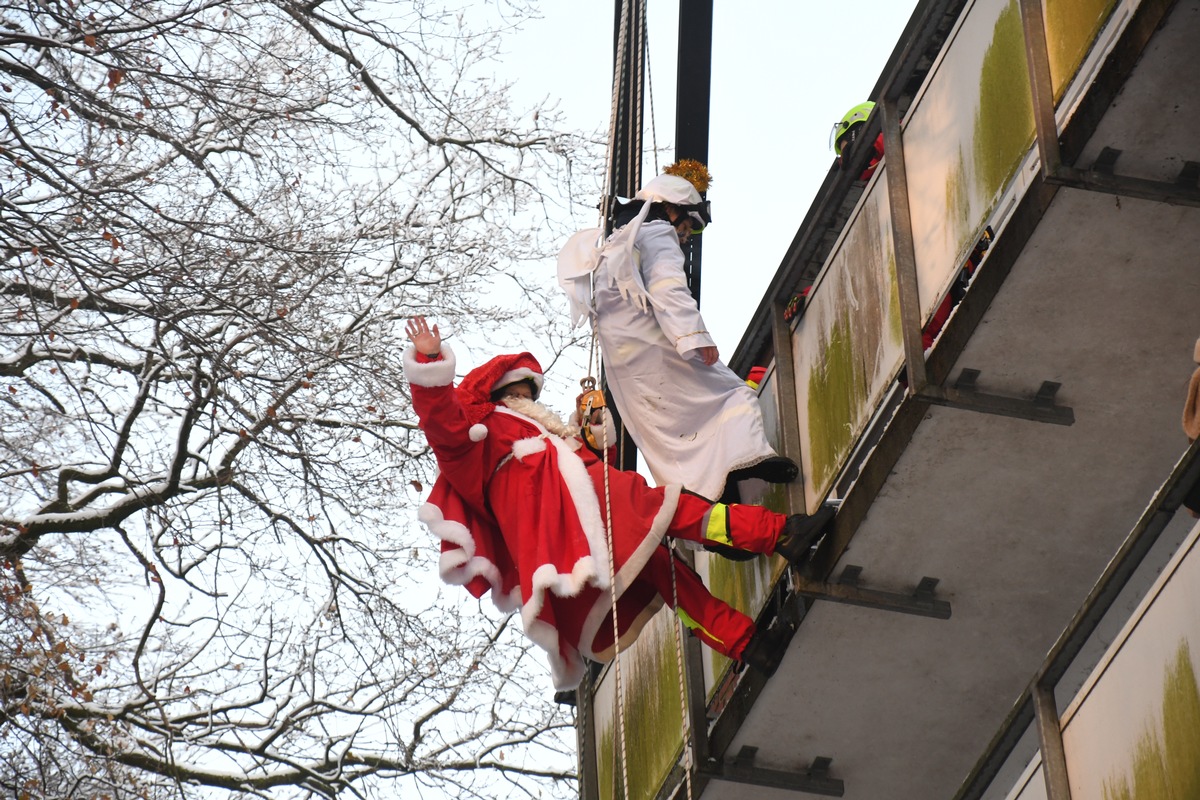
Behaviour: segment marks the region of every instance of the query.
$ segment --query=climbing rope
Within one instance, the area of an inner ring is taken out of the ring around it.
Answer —
[[[612,599],[611,613],[613,621],[613,654],[615,689],[616,721],[619,744],[623,796],[628,797],[629,788],[628,769],[628,755],[624,714],[624,689],[620,667],[620,651],[615,559],[613,548],[607,431],[606,425],[603,429],[602,451],[605,501],[605,529],[608,558],[610,595]],[[615,66],[610,112],[610,124],[605,173],[608,188],[612,186],[614,165],[616,154],[616,128],[618,115],[621,79],[624,72],[631,0],[624,0],[621,5],[617,50],[617,62]],[[607,232],[607,221],[611,212],[611,191],[606,191],[600,207],[600,227]],[[592,355],[599,356],[599,345],[596,320],[593,313],[592,340],[589,356],[589,377],[591,374]],[[589,402],[581,415],[580,424],[586,430],[590,422],[591,403]]]
[[[603,425],[601,441],[590,440],[601,449],[604,480],[605,532],[608,551],[609,584],[612,601],[611,610],[613,629],[613,656],[616,702],[616,723],[619,745],[623,794],[627,798],[629,791],[627,739],[624,710],[625,698],[620,659],[621,652],[612,517],[608,431]],[[622,3],[610,111],[610,122],[605,171],[607,190],[601,202],[599,227],[608,233],[607,225],[612,212],[613,189],[617,145],[616,132],[620,100],[621,78],[625,70],[631,0]],[[688,800],[693,800],[692,770],[694,757],[690,716],[687,710],[686,676],[683,658],[684,646],[680,620],[677,616],[674,626],[683,744],[683,757]],[[648,35],[646,20],[646,0],[639,1],[641,23],[635,35],[635,46],[643,58],[637,59],[631,77],[636,89],[637,126],[642,127],[642,66],[644,62],[649,82]],[[591,344],[589,348],[588,377],[581,381],[586,395],[595,388],[594,367],[601,359],[598,331],[599,321],[593,310]],[[670,541],[671,608],[678,609],[675,542]],[[649,86],[651,136],[655,170],[658,175],[658,154],[653,102],[653,82]],[[587,432],[594,403],[589,396],[581,410],[580,425]]]
[[[692,770],[694,753],[693,752],[691,722],[687,707],[685,666],[683,658],[684,648],[682,633],[682,621],[677,615],[673,626],[676,645],[676,657],[680,700],[684,770],[688,800],[693,800]],[[672,609],[678,609],[678,595],[676,579],[676,542],[670,540],[670,555],[672,598]]]

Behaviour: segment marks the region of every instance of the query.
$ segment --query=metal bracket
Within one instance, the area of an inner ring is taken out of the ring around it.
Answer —
[[[973,369],[963,369],[952,387],[940,386],[927,386],[915,396],[936,405],[1053,424],[1072,426],[1075,420],[1072,408],[1055,404],[1055,396],[1061,384],[1045,380],[1030,400],[978,392],[977,381],[980,371]]]
[[[725,762],[711,760],[700,766],[697,772],[705,778],[744,784],[836,797],[844,796],[844,782],[828,776],[832,759],[827,757],[817,757],[805,771],[797,772],[760,768],[753,765],[758,748],[744,745],[732,760]]]
[[[797,594],[812,598],[939,619],[949,619],[951,615],[951,606],[949,602],[937,599],[934,593],[939,579],[923,576],[912,593],[908,594],[865,588],[860,585],[862,567],[848,564],[835,583],[826,583],[800,578],[795,581],[794,590]]]
[[[1200,181],[1200,162],[1190,161],[1185,161],[1183,166],[1175,181],[1175,185],[1185,188],[1195,189]]]
[[[1115,163],[1122,153],[1120,149],[1104,146],[1094,162],[1091,169],[1094,173],[1098,174],[1111,176],[1115,174],[1114,169]]]
[[[1200,175],[1200,166],[1196,162],[1186,161],[1174,182],[1144,179],[1116,174],[1114,170],[1115,163],[1121,154],[1120,150],[1105,146],[1089,169],[1082,169],[1061,165],[1046,176],[1047,182],[1067,187],[1171,204],[1196,207],[1200,206],[1200,188],[1196,185]]]

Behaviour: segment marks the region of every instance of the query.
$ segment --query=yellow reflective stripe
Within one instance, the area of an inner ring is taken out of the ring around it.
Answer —
[[[698,630],[713,641],[724,645],[724,641],[714,635],[686,613],[682,608],[677,608],[676,612],[686,628],[690,630]]]
[[[715,503],[708,512],[705,527],[704,539],[729,546],[733,546],[729,533],[729,516],[728,507],[721,503]]]

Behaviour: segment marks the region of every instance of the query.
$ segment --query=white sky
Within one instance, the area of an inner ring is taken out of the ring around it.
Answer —
[[[916,5],[916,0],[863,0],[835,3],[801,0],[716,1],[714,19],[709,167],[715,179],[709,194],[715,223],[704,232],[701,310],[725,361],[730,358],[834,159],[827,140],[831,126],[852,106],[867,99]],[[529,23],[521,34],[511,37],[503,77],[513,81],[518,104],[557,97],[571,127],[607,130],[611,93],[614,2],[543,0],[543,19]],[[658,145],[673,147],[677,24],[680,0],[648,2],[649,42]],[[645,180],[654,176],[654,162],[648,153],[642,170]],[[674,161],[672,151],[659,158],[660,168]],[[580,228],[597,224],[589,218]]]

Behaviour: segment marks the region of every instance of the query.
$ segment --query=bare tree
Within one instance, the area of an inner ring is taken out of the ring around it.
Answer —
[[[471,17],[422,2],[175,0],[28,0],[0,5],[0,398],[0,787],[12,797],[397,796],[399,785],[468,796],[571,794],[570,720],[544,698],[526,696],[531,656],[507,620],[431,586],[437,553],[410,513],[432,469],[398,370],[403,318],[420,311],[489,337],[516,319],[567,346],[545,283],[528,269],[562,234],[551,223],[565,182],[589,157],[585,141],[557,132],[553,109],[522,115],[491,76],[498,39],[488,31],[528,12],[511,4],[473,7]]]

